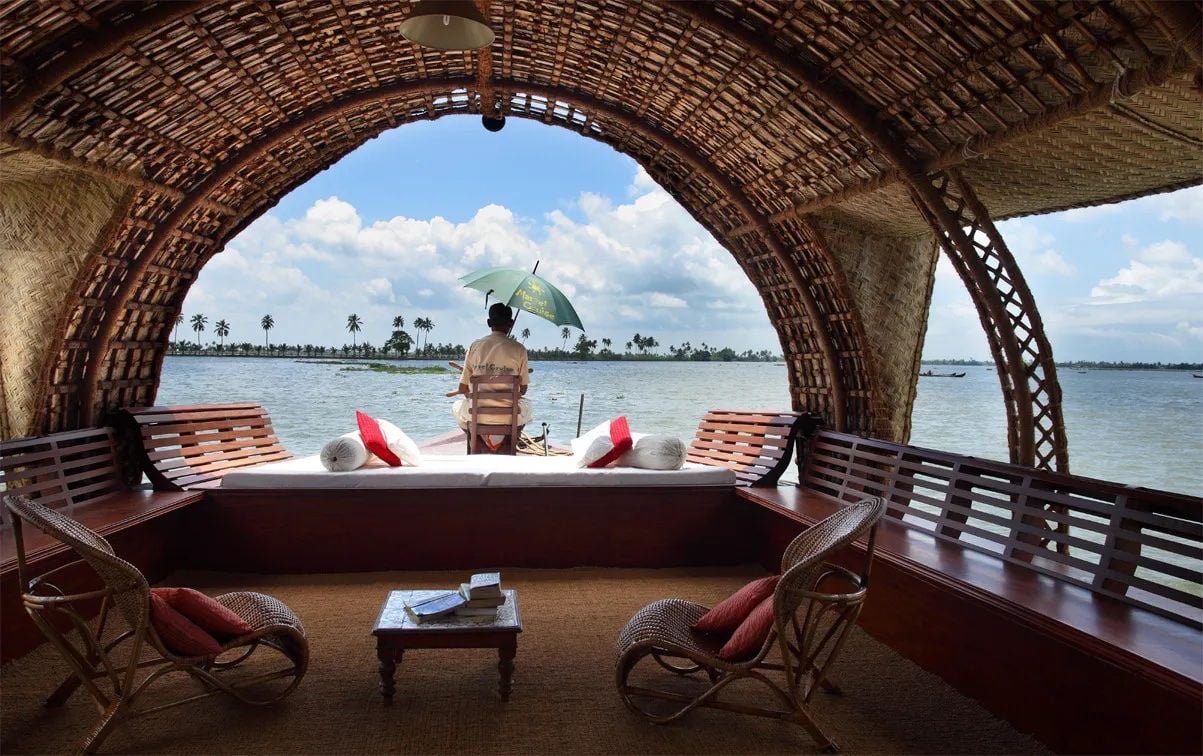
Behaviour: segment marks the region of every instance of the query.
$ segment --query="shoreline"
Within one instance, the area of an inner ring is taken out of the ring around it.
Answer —
[[[342,355],[308,355],[245,354],[178,352],[167,352],[169,357],[214,358],[276,359],[312,362],[350,361],[363,363],[376,362],[398,362],[463,360],[464,354],[440,354],[420,357],[414,356],[398,357]],[[616,354],[611,356],[592,355],[585,357],[573,355],[531,358],[529,362],[681,362],[720,363],[724,362],[753,363],[784,365],[783,358],[769,359],[695,360],[681,359],[668,355],[624,355]],[[1098,362],[1079,363],[1075,362],[1058,363],[1055,367],[1075,370],[1096,371],[1165,372],[1203,372],[1203,363],[1168,366]],[[986,362],[922,360],[920,364],[954,367],[982,367],[994,370],[995,364]]]

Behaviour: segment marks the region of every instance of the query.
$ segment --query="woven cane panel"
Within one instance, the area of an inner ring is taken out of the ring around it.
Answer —
[[[970,161],[961,170],[996,217],[1002,218],[1038,212],[1047,198],[1064,207],[1104,203],[1123,193],[1138,195],[1162,191],[1168,183],[1179,187],[1203,182],[1203,104],[1189,77],[1178,77],[1165,85],[1019,140],[981,160]],[[1048,167],[1044,173],[1032,175],[1028,166],[1036,159]],[[1021,182],[1026,182],[1026,191],[1007,191]]]
[[[903,443],[909,438],[911,409],[913,405],[938,251],[933,235],[903,237],[876,235],[844,221],[837,211],[826,211],[809,217],[844,272],[854,309],[863,324],[873,383],[880,393],[878,423],[871,431],[879,437]]]
[[[28,154],[8,152],[0,156],[0,260],[0,371],[3,375],[3,406],[0,410],[0,437],[9,438],[29,435],[37,431],[45,386],[44,374],[51,351],[63,331],[78,273],[116,212],[125,210],[126,187],[118,183],[66,170],[52,162]]]
[[[893,184],[882,189],[853,197],[833,206],[834,213],[819,211],[817,215],[831,215],[844,224],[864,229],[867,233],[893,237],[913,237],[932,233],[924,217],[915,207],[914,200],[906,187],[900,184]]]

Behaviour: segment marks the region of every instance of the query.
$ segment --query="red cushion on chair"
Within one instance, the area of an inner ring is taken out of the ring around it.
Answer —
[[[356,410],[356,418],[361,437],[368,450],[390,466],[397,467],[402,465],[400,458],[390,449],[384,434],[376,420],[362,411]]]
[[[631,448],[633,444],[628,422],[626,416],[620,416],[610,422],[609,432],[612,448],[598,459],[588,464],[588,468],[603,468],[615,461]]]
[[[150,618],[152,625],[169,651],[181,656],[207,656],[219,654],[222,648],[215,638],[179,612],[172,608],[162,596],[152,592],[150,596]]]
[[[728,661],[739,661],[752,657],[761,649],[773,626],[774,621],[773,596],[770,594],[757,605],[731,636],[726,643],[718,652],[718,658]]]
[[[237,614],[214,599],[194,589],[188,588],[152,588],[151,592],[166,600],[170,607],[178,612],[206,632],[217,637],[235,637],[252,633],[254,629]]]
[[[697,631],[728,634],[735,631],[766,597],[771,597],[779,580],[779,576],[770,576],[753,581],[711,609],[691,626]]]

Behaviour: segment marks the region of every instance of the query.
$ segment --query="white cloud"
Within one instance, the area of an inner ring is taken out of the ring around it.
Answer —
[[[1203,223],[1203,186],[1197,186],[1192,188],[1154,196],[1148,200],[1158,211],[1161,220],[1179,220],[1194,223]]]
[[[502,204],[485,205],[464,222],[400,216],[367,223],[353,205],[336,196],[314,202],[300,218],[282,220],[269,212],[250,226],[204,269],[184,308],[229,319],[238,341],[249,337],[266,311],[278,322],[272,338],[293,343],[342,344],[346,314],[356,312],[365,324],[360,340],[380,344],[388,335],[394,315],[430,317],[437,324],[431,340],[467,343],[484,329],[484,294],[462,287],[458,277],[478,268],[504,265],[529,269],[540,260],[539,272],[569,295],[591,336],[625,343],[636,330],[653,335],[664,345],[699,339],[744,348],[780,348],[754,287],[724,248],[640,168],[621,201],[588,192],[537,219],[520,218]],[[559,328],[532,318],[523,323],[532,330],[531,346],[559,345]]]
[[[1203,258],[1194,257],[1181,242],[1165,240],[1140,249],[1129,263],[1114,276],[1102,280],[1091,289],[1090,300],[1092,304],[1112,304],[1165,301],[1192,295],[1203,296]]]
[[[1067,261],[1055,247],[1056,239],[1052,234],[1041,229],[1038,224],[1029,219],[1016,219],[1000,224],[999,230],[1005,242],[1015,257],[1022,271],[1029,274],[1036,272],[1068,277],[1076,273],[1076,267]]]
[[[369,300],[379,304],[388,304],[396,301],[396,297],[390,281],[386,278],[380,277],[368,281],[364,288]]]
[[[648,298],[648,306],[655,308],[666,308],[671,309],[686,308],[687,304],[685,300],[678,297],[660,292],[652,292]]]
[[[1122,208],[1122,203],[1113,203],[1070,209],[1060,214],[1063,219],[1069,222],[1078,223],[1082,223],[1092,221],[1102,217],[1118,214]]]

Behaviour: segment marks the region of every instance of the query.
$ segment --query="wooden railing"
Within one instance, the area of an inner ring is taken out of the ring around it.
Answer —
[[[809,439],[800,485],[844,502],[879,494],[888,500],[888,515],[905,526],[1088,589],[1092,592],[1168,616],[1196,628],[1203,628],[1203,500],[1181,494],[1124,485],[825,431]]]

